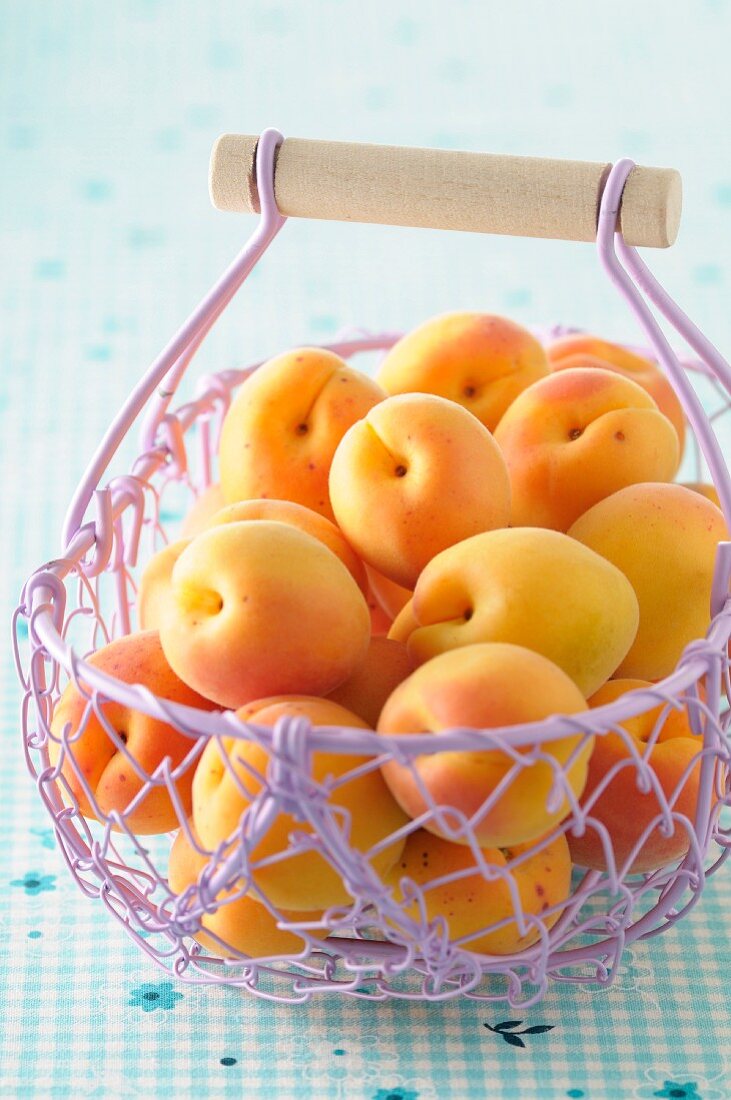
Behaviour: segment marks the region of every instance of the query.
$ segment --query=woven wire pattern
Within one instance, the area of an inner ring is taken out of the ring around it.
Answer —
[[[452,731],[427,737],[385,737],[363,730],[313,730],[301,719],[281,719],[272,730],[240,721],[235,715],[197,711],[167,703],[138,685],[100,684],[82,660],[101,645],[134,629],[136,580],[148,555],[168,541],[165,517],[184,497],[190,502],[211,482],[223,416],[246,371],[229,371],[201,380],[195,399],[166,415],[154,447],[139,456],[128,476],[114,479],[97,492],[94,532],[82,527],[59,561],[47,563],[27,583],[14,624],[17,668],[23,687],[22,723],[27,764],[50,816],[69,870],[84,893],[101,901],[145,952],[167,971],[188,982],[235,984],[259,996],[303,1002],[317,992],[337,991],[358,997],[441,999],[461,995],[525,1006],[539,1000],[550,982],[610,983],[626,944],[656,935],[677,922],[699,899],[706,876],[721,867],[731,846],[731,831],[721,820],[722,809],[731,805],[729,770],[731,600],[721,601],[706,638],[689,645],[672,677],[613,706],[508,731]],[[347,899],[321,914],[282,912],[258,885],[257,896],[277,921],[300,938],[301,948],[282,957],[248,958],[210,929],[211,916],[237,904],[268,867],[318,857],[336,871],[347,887]],[[592,737],[611,733],[622,739],[628,755],[604,776],[605,788],[622,767],[634,769],[638,791],[654,793],[658,810],[631,852],[617,861],[607,829],[591,813],[602,784],[580,806],[566,773]],[[553,770],[548,810],[567,800],[571,811],[558,826],[520,853],[506,852],[504,864],[491,861],[476,841],[475,827],[526,769],[543,762]],[[374,773],[390,758],[411,772],[427,807],[423,815],[361,851],[351,843],[351,816],[338,800],[341,789]],[[504,781],[471,820],[452,806],[435,805],[416,767],[416,756],[447,748],[504,753],[509,762]],[[240,790],[243,811],[237,828],[214,849],[203,847],[191,831],[181,790],[190,779],[210,738],[215,739],[227,773]],[[608,870],[574,870],[569,894],[552,903],[528,906],[517,885],[524,862],[586,829],[598,833]],[[384,850],[410,840],[428,823],[472,853],[470,865],[423,884],[376,870]],[[94,719],[128,763],[139,789],[125,813],[103,813],[74,748]],[[166,881],[170,836],[137,836],[128,820],[148,794],[166,789],[188,843],[203,863],[196,880],[176,894]],[[459,887],[464,880],[485,882],[510,896],[510,914],[453,938],[445,919],[428,917],[429,888]],[[127,749],[109,712],[120,701],[171,724],[185,741],[174,764],[168,758],[153,772],[145,772]],[[665,791],[649,757],[669,713],[684,709],[699,748],[672,792]],[[688,838],[685,858],[647,873],[630,872],[637,852],[649,834],[671,835],[675,829]],[[54,708],[68,679],[73,679],[88,701],[78,730],[51,730]],[[731,404],[724,386],[703,363],[684,363],[700,383],[711,423],[717,424]],[[476,941],[513,925],[529,945],[510,956],[473,951]],[[346,771],[315,777],[312,759],[337,743],[348,751]],[[262,857],[260,844],[282,813],[294,818],[286,847]],[[660,708],[643,752],[619,721]],[[345,355],[394,342],[358,336],[331,347]],[[575,738],[573,753],[562,767],[549,749],[558,736]],[[97,821],[85,817],[62,768],[71,768]],[[268,767],[252,770],[240,746],[260,745]],[[691,432],[698,481],[708,476]],[[692,813],[682,803],[688,785],[697,784]],[[48,617],[65,645],[49,644]],[[205,947],[192,938],[206,925]]]

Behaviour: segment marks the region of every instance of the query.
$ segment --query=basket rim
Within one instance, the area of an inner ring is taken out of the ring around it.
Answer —
[[[314,726],[307,721],[309,749],[341,754],[387,752],[397,755],[408,748],[408,755],[453,751],[476,751],[495,748],[498,741],[504,746],[517,749],[546,744],[571,736],[607,735],[618,724],[659,706],[681,708],[690,698],[702,713],[708,705],[686,694],[708,670],[711,660],[723,661],[726,646],[731,639],[731,599],[730,595],[726,605],[716,617],[699,653],[694,655],[692,642],[688,657],[682,659],[671,674],[648,688],[633,689],[611,703],[581,712],[549,716],[539,721],[485,729],[455,727],[434,733],[419,732],[390,734],[349,726]],[[225,708],[209,710],[189,706],[159,697],[140,683],[130,684],[100,671],[83,658],[58,633],[49,611],[40,609],[34,620],[34,630],[43,645],[73,679],[82,680],[105,699],[174,725],[193,740],[214,736],[248,740],[253,736],[266,745],[273,741],[273,728],[237,718],[235,711]]]

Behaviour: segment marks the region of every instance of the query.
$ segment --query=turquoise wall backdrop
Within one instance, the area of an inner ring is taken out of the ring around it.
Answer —
[[[663,282],[722,349],[731,352],[731,129],[731,5],[724,0],[515,2],[403,0],[197,3],[192,0],[0,0],[0,610],[6,623],[26,573],[60,551],[59,528],[67,501],[100,435],[130,387],[251,231],[253,220],[212,211],[205,181],[210,146],[219,132],[276,125],[284,134],[604,160],[628,155],[643,163],[675,166],[685,177],[685,213],[677,247],[648,257]],[[731,1028],[726,979],[731,958],[729,873],[711,882],[699,908],[673,933],[631,950],[611,990],[553,992],[523,1024],[550,1026],[518,1049],[487,1028],[514,1014],[468,1002],[439,1006],[320,1003],[304,1009],[278,1008],[229,993],[167,985],[101,911],[74,891],[23,767],[16,715],[17,694],[8,643],[2,651],[4,790],[0,808],[0,1095],[344,1097],[402,1100],[453,1097],[722,1097],[731,1094],[726,1061]],[[192,374],[238,365],[297,343],[329,339],[342,325],[403,329],[438,311],[464,307],[503,312],[526,324],[562,320],[633,341],[639,333],[601,273],[592,246],[322,223],[291,223],[200,354]]]

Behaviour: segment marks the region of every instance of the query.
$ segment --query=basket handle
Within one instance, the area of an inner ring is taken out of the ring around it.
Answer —
[[[286,138],[277,151],[275,163],[275,195],[279,212],[288,216],[583,241],[596,241],[599,205],[611,164],[429,149]],[[664,248],[673,244],[677,236],[682,206],[682,179],[675,169],[634,166],[623,193],[618,228],[629,245]],[[209,184],[212,203],[221,211],[260,212],[255,167],[257,136],[225,134],[214,145],[210,165]]]

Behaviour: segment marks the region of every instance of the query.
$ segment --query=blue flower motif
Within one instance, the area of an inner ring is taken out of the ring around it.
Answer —
[[[44,891],[52,891],[56,889],[55,884],[56,875],[48,874],[44,875],[34,871],[28,871],[22,879],[11,880],[10,885],[24,888],[27,895],[31,896],[35,896]]]
[[[418,1100],[419,1092],[409,1089],[405,1089],[398,1087],[394,1089],[379,1089],[373,1096],[372,1100]]]
[[[703,1100],[697,1090],[697,1086],[695,1082],[690,1082],[681,1083],[665,1080],[663,1089],[655,1092],[653,1096],[664,1098],[673,1098],[673,1100]]]
[[[153,1012],[157,1009],[174,1009],[177,1001],[182,1001],[182,994],[173,989],[173,982],[169,981],[146,981],[141,985],[131,991],[129,1003],[136,1009],[140,1009],[144,1012]]]
[[[183,995],[173,989],[172,983],[167,982],[159,983],[145,983],[131,991],[129,1005],[141,1008],[146,1012],[154,1011],[159,1008],[169,1010],[175,1007],[176,1002],[183,999]]]
[[[55,837],[55,830],[52,828],[31,828],[30,833],[38,838],[45,849],[54,850],[56,846]]]

